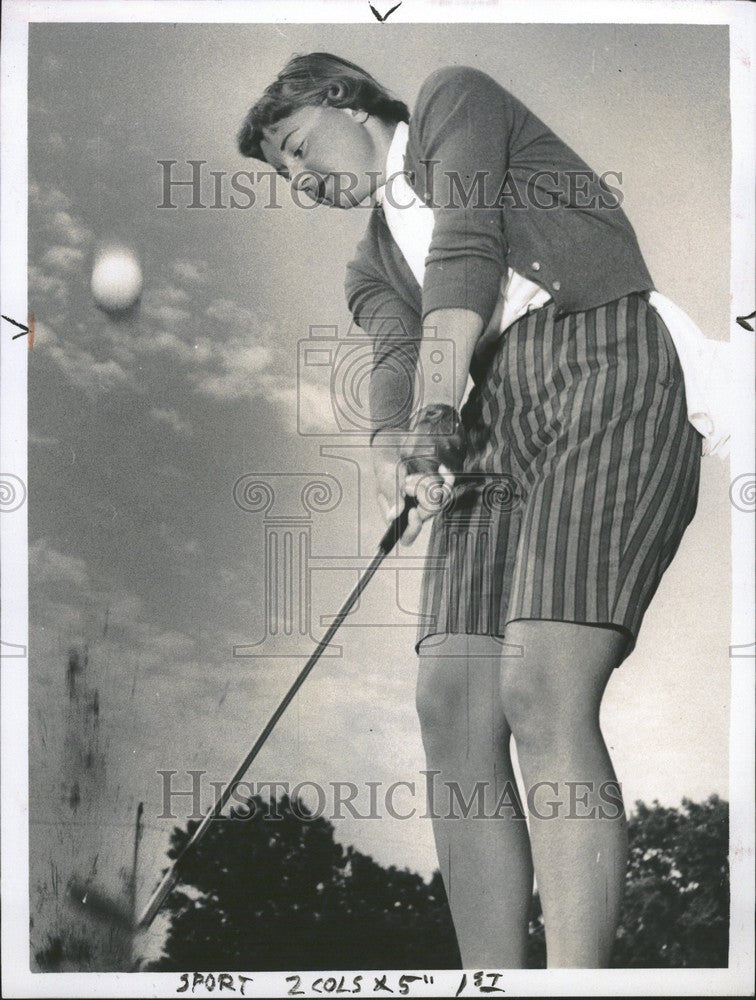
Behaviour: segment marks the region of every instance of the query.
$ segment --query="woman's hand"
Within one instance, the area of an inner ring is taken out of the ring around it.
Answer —
[[[401,538],[402,545],[410,545],[419,534],[425,521],[434,516],[440,511],[453,486],[455,477],[445,465],[434,463],[424,470],[419,470],[415,464],[415,471],[409,471],[398,446],[384,446],[372,445],[373,470],[375,476],[378,504],[384,518],[388,524],[397,517],[407,495],[417,496],[418,506],[410,510],[407,528]]]
[[[405,474],[402,485],[402,493],[406,496],[416,496],[418,504],[409,511],[407,527],[401,537],[401,544],[407,546],[412,544],[421,531],[425,521],[437,515],[448,501],[454,486],[455,477],[445,465],[441,464],[432,472],[413,473]]]
[[[377,434],[372,447],[374,469],[379,505],[384,516],[389,522],[397,516],[405,496],[414,496],[419,503],[410,511],[407,528],[402,537],[402,544],[410,545],[420,532],[425,521],[439,513],[448,501],[454,485],[456,471],[461,471],[466,445],[465,433],[458,413],[450,406],[435,404],[424,408],[418,416],[411,432],[404,434],[400,444],[387,444],[387,438]]]

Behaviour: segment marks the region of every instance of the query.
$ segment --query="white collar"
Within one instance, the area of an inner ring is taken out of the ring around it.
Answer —
[[[388,150],[385,167],[386,182],[374,191],[373,197],[376,204],[382,205],[384,198],[386,183],[395,175],[404,173],[404,155],[408,140],[408,122],[400,121],[396,127]]]

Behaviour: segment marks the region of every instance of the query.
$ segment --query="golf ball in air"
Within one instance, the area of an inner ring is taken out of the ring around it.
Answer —
[[[140,265],[134,253],[126,248],[117,248],[113,247],[100,252],[95,261],[92,274],[91,283],[92,294],[98,306],[106,311],[115,312],[131,308],[137,302],[142,290],[143,279]]]

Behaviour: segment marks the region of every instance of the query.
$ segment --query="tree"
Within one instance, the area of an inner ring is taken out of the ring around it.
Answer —
[[[406,869],[384,868],[368,856],[334,841],[334,825],[309,813],[301,801],[287,798],[266,803],[257,796],[248,800],[248,817],[217,820],[185,866],[180,887],[168,901],[171,920],[163,957],[151,966],[158,971],[401,968],[460,968],[460,959],[440,872],[436,871],[429,882]],[[710,967],[727,965],[729,891],[727,804],[714,795],[701,804],[683,800],[682,810],[638,802],[628,825],[631,849],[623,914],[612,962],[614,967]],[[528,963],[531,968],[545,967],[545,936],[537,893],[531,911]],[[174,859],[198,825],[190,820],[185,831],[173,830],[169,856]]]
[[[728,842],[729,838],[728,803],[713,795],[702,804],[683,799],[682,809],[664,807],[655,802],[651,808],[639,801],[629,823],[630,857],[621,925],[613,956],[614,967],[726,967],[728,958],[729,900]]]
[[[230,970],[261,970],[384,967],[459,967],[459,956],[440,875],[427,884],[419,875],[392,867],[385,869],[368,856],[334,842],[332,823],[312,816],[301,801],[284,798],[267,804],[257,795],[248,800],[249,817],[216,821],[182,872],[183,892],[175,892],[168,903],[172,917],[163,959],[153,967],[163,970],[221,969]],[[190,820],[186,832],[174,829],[169,857],[175,857],[198,825]]]

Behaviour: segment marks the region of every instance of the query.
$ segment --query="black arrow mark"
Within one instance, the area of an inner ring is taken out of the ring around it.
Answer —
[[[374,15],[378,21],[382,23],[386,21],[389,16],[401,6],[401,2],[400,2],[389,10],[385,15],[381,15],[375,8],[372,4],[369,4],[371,10]]]
[[[11,318],[3,314],[1,319],[4,319],[15,326],[21,329],[22,333],[17,334],[12,337],[12,339],[16,339],[29,333],[31,329],[27,326],[14,320]]]
[[[746,320],[753,319],[756,315],[756,310],[747,316],[737,317],[736,321],[741,327],[750,331],[750,332],[754,332],[754,327],[749,324]]]

